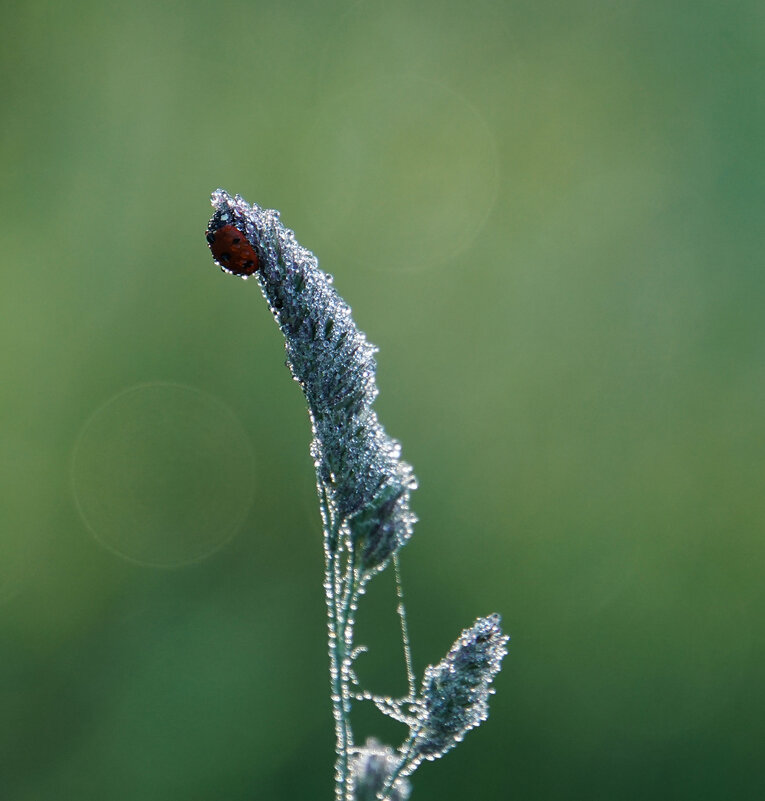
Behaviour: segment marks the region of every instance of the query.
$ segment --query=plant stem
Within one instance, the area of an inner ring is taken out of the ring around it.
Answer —
[[[345,643],[346,631],[346,624],[337,596],[337,579],[338,559],[336,553],[328,553],[326,565],[326,581],[329,625],[328,646],[330,661],[331,692],[336,734],[335,791],[336,801],[348,801],[349,772],[348,757],[350,732],[346,697],[347,693],[347,683],[345,679],[346,647]]]
[[[351,542],[346,541],[344,545],[348,550],[344,573],[340,557],[341,549],[338,526],[332,515],[324,494],[320,491],[320,502],[325,531],[325,584],[328,614],[328,649],[330,660],[331,694],[336,735],[335,792],[336,801],[352,801],[349,757],[353,742],[350,720],[351,701],[350,682],[351,672],[350,655],[352,651],[354,618],[360,584],[355,566],[355,556]]]

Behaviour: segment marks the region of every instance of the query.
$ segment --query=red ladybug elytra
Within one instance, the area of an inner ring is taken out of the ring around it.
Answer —
[[[207,230],[206,235],[208,244],[214,258],[224,270],[239,276],[249,276],[256,272],[259,266],[257,253],[243,234],[235,226],[228,224],[213,232]]]

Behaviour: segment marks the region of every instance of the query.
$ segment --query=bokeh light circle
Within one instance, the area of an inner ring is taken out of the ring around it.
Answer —
[[[136,386],[117,395],[97,409],[83,427],[76,443],[72,461],[72,486],[77,506],[85,523],[100,544],[125,559],[147,566],[173,567],[201,560],[216,551],[238,531],[250,507],[254,489],[254,460],[248,437],[236,415],[219,399],[190,387],[165,382]]]
[[[441,83],[403,75],[397,79],[370,82],[325,100],[308,135],[304,150],[304,197],[311,207],[314,232],[305,237],[322,254],[340,243],[345,260],[373,269],[409,273],[452,262],[472,244],[496,201],[498,181],[498,164],[495,137],[484,117],[460,94]]]

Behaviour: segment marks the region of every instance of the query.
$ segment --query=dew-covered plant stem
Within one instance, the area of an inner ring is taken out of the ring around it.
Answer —
[[[344,575],[337,556],[333,554],[327,559],[326,572],[328,583],[334,589],[327,595],[331,599],[329,605],[329,643],[333,712],[336,723],[336,796],[339,801],[348,798],[350,780],[349,763],[353,740],[350,719],[351,706],[350,675],[353,626],[352,611],[357,601],[356,573],[353,564],[353,554],[349,552],[347,568]]]
[[[411,537],[416,519],[408,503],[417,483],[410,465],[401,459],[401,446],[385,432],[372,405],[377,395],[375,349],[355,325],[349,307],[332,287],[332,278],[320,270],[315,256],[296,242],[293,232],[283,226],[278,212],[250,204],[219,189],[211,196],[215,211],[205,233],[214,258],[224,271],[246,278],[254,274],[285,339],[288,366],[306,397],[313,436],[311,445],[323,528],[331,694],[336,738],[335,801],[406,801],[411,790],[408,778],[423,761],[441,757],[487,717],[492,682],[507,651],[508,637],[502,633],[498,614],[478,619],[464,631],[440,663],[426,667],[420,689],[416,690],[399,568],[399,553]],[[359,686],[352,663],[365,648],[354,646],[355,615],[368,581],[394,563],[408,694],[402,698],[379,696]],[[408,735],[396,749],[369,739],[363,746],[354,740],[350,717],[353,701],[371,701],[384,714],[409,727]]]

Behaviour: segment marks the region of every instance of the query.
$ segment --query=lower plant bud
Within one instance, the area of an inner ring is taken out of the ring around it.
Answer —
[[[353,786],[353,801],[379,801],[385,788],[398,765],[400,759],[390,747],[383,746],[373,739],[368,739],[365,745],[352,760],[351,767],[351,775]],[[411,787],[406,779],[400,778],[395,780],[385,796],[386,801],[405,801],[409,798]]]

